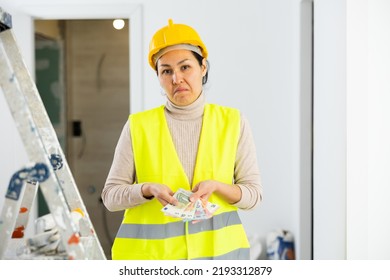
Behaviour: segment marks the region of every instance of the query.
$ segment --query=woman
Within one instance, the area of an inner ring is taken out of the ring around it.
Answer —
[[[206,103],[203,87],[208,77],[207,49],[195,30],[186,25],[175,24],[169,19],[169,24],[156,32],[150,43],[149,54],[149,64],[156,72],[159,82],[167,97],[166,105],[143,112],[130,115],[119,139],[110,171],[102,193],[103,202],[110,211],[125,210],[124,218],[115,239],[112,251],[112,259],[249,259],[249,243],[237,212],[238,209],[249,210],[256,206],[262,199],[259,171],[257,165],[256,153],[250,128],[246,119],[235,109]],[[178,201],[173,195],[180,188],[192,191],[191,202],[200,199],[220,206],[211,218],[197,223],[186,222],[181,219],[164,215],[161,209],[168,204],[176,205]]]

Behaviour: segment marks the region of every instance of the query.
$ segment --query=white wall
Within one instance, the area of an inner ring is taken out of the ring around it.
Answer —
[[[78,7],[80,1],[52,1],[0,0],[0,5],[5,9],[12,6],[15,13],[22,11],[22,17],[14,17],[14,32],[24,33],[24,38],[32,38],[32,22],[28,20],[30,15],[46,18],[63,18],[60,12],[68,13],[74,11],[73,17],[83,17],[83,11],[87,17],[105,18],[120,10],[120,16],[127,15],[131,18],[130,4],[143,3],[142,8],[135,14],[139,29],[130,31],[143,50],[131,50],[140,65],[132,67],[138,78],[132,81],[132,99],[137,105],[132,104],[133,111],[154,107],[164,102],[155,74],[147,65],[147,48],[150,38],[156,30],[166,24],[169,17],[176,22],[189,24],[196,28],[201,35],[209,50],[211,67],[207,94],[209,101],[239,108],[249,119],[254,134],[264,190],[264,202],[253,212],[241,212],[244,224],[249,234],[259,234],[263,237],[272,230],[282,228],[292,231],[296,238],[297,258],[310,258],[307,236],[310,236],[310,221],[302,220],[301,212],[308,201],[301,201],[300,186],[300,160],[299,156],[300,140],[300,117],[299,52],[299,33],[300,29],[299,10],[299,0],[255,0],[239,1],[235,0],[215,1],[204,0],[192,1],[169,0],[163,1],[129,1],[125,4],[121,1],[111,1],[95,0],[83,1],[83,5]],[[15,147],[12,139],[16,137],[14,125],[10,119],[1,117],[0,126],[10,139],[5,146],[0,147],[1,154],[6,153],[2,160],[15,159],[20,151],[20,147]],[[24,160],[6,170],[0,169],[0,177],[5,183],[11,174]],[[27,52],[26,58],[31,59],[33,51],[32,43],[21,41],[21,45]],[[0,98],[0,108],[5,107],[4,101]],[[1,191],[5,191],[5,184]]]
[[[368,66],[367,95],[369,100],[368,105],[368,129],[367,133],[368,139],[368,178],[367,182],[368,220],[368,236],[367,240],[368,250],[367,259],[389,259],[390,243],[386,240],[390,235],[390,224],[386,222],[386,217],[390,210],[390,205],[387,200],[390,196],[390,144],[390,81],[389,77],[390,69],[390,35],[389,31],[390,23],[390,2],[382,0],[376,0],[372,1],[367,1],[368,5]]]
[[[345,1],[335,0],[316,0],[314,8],[314,133],[314,193],[313,197],[314,211],[314,259],[345,259],[346,255],[345,245],[346,227],[346,59],[346,12]]]
[[[390,2],[383,0],[316,0],[315,5],[315,75],[314,122],[315,127],[314,170],[314,259],[357,259],[368,260],[389,259],[390,242],[388,242],[390,227],[386,217],[390,210],[388,201],[390,180],[390,150],[389,146],[390,138],[389,122],[390,118],[390,81],[388,77],[390,70],[390,35],[389,31],[390,21]]]
[[[387,216],[390,211],[388,200],[390,196],[390,159],[390,128],[389,124],[390,116],[390,81],[389,77],[390,69],[390,35],[389,31],[390,21],[390,2],[383,0],[361,0],[353,1],[349,0],[347,4],[347,28],[348,32],[347,43],[347,74],[348,125],[347,144],[348,175],[347,192],[347,259],[389,259],[390,242],[387,241],[390,234],[390,227]]]
[[[353,259],[365,259],[368,253],[367,240],[368,234],[367,230],[368,222],[368,203],[367,196],[368,192],[367,187],[368,180],[367,176],[368,158],[367,148],[368,140],[367,130],[368,126],[368,111],[367,104],[368,100],[367,91],[367,75],[368,71],[367,54],[367,1],[363,0],[357,1],[347,1],[347,57],[348,61],[347,68],[347,121],[348,127],[347,131],[348,139],[347,158],[348,162],[347,171],[347,217],[348,221],[347,240],[347,257]]]

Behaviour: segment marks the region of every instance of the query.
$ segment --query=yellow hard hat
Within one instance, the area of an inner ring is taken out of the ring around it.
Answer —
[[[207,58],[208,54],[206,47],[198,34],[194,29],[189,26],[182,24],[174,24],[171,18],[168,21],[168,26],[166,26],[157,31],[152,38],[149,45],[149,51],[148,60],[151,67],[155,70],[156,64],[155,65],[156,59],[153,58],[158,52],[169,46],[186,44],[195,46],[200,48],[200,52],[204,58]]]

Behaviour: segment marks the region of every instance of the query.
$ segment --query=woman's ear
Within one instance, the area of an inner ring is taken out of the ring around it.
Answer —
[[[202,76],[205,76],[207,72],[208,68],[207,70],[207,62],[206,58],[203,58],[202,63]]]

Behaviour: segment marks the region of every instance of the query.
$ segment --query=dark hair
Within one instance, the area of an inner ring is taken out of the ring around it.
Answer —
[[[208,80],[208,76],[210,65],[208,60],[206,60],[207,67],[207,71],[205,75],[202,79],[202,85],[204,85],[206,84]],[[193,51],[191,51],[196,59],[200,67],[201,65],[202,67],[203,57],[201,55]],[[156,74],[158,75],[157,63],[156,66]]]
[[[207,67],[207,71],[205,75],[202,79],[202,85],[205,85],[207,83],[208,79],[209,65],[210,67],[208,60],[206,60]],[[200,66],[202,66],[203,58],[201,55],[193,51],[191,51],[194,55]]]

